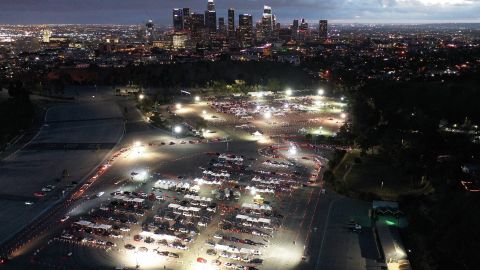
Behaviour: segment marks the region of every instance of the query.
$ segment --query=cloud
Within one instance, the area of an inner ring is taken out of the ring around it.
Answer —
[[[463,20],[480,21],[480,0],[265,0],[216,0],[217,17],[226,16],[226,10],[231,7],[235,8],[237,14],[242,13],[249,13],[253,15],[255,20],[260,18],[264,4],[272,6],[274,12],[281,23],[289,23],[294,18],[305,18],[312,21],[323,19],[346,21],[372,21],[395,22],[399,21],[410,22],[430,20],[442,21]],[[0,23],[114,23],[139,24],[150,18],[159,24],[171,24],[171,10],[175,7],[191,7],[192,11],[203,12],[206,8],[207,0],[0,0]]]

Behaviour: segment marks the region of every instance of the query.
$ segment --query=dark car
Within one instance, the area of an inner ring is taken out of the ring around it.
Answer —
[[[130,244],[126,244],[124,247],[126,248],[124,249],[131,250],[135,249],[135,246],[134,246]]]
[[[175,258],[179,258],[180,256],[176,253],[170,252],[168,255],[168,257]]]

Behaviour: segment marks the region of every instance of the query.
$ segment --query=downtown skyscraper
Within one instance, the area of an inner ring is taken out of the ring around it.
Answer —
[[[207,9],[205,12],[205,25],[206,29],[209,33],[213,33],[216,32],[217,28],[216,26],[217,21],[216,14],[215,5],[213,0],[208,0]]]

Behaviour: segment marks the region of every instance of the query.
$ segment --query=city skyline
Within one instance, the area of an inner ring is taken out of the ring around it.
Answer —
[[[215,1],[217,16],[227,18],[227,8],[234,8],[238,14],[243,13],[253,14],[254,22],[262,18],[263,5],[270,5],[274,10],[280,23],[287,24],[296,18],[304,18],[309,22],[318,22],[318,18],[328,19],[331,23],[425,23],[458,22],[480,22],[480,1],[464,0],[362,0],[358,1],[344,0],[337,1],[327,0],[260,1],[254,0],[248,1],[219,0]],[[6,0],[0,2],[0,24],[139,24],[151,19],[158,25],[172,26],[171,11],[174,8],[190,7],[193,12],[202,12],[206,9],[207,1],[195,1],[191,0],[181,1],[160,1],[146,0],[134,1],[122,0],[113,2],[109,0],[101,1],[92,0],[78,1],[70,1],[54,0],[44,3],[29,0],[15,1]]]

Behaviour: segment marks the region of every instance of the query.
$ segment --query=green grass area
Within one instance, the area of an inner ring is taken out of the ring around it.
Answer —
[[[394,200],[403,195],[411,195],[428,193],[433,190],[432,186],[428,183],[422,185],[415,179],[404,173],[399,169],[392,166],[386,161],[376,156],[365,156],[361,157],[359,151],[353,151],[348,153],[334,171],[337,182],[341,182],[346,192],[356,195],[369,194],[369,197],[378,197],[383,199]],[[360,164],[354,161],[360,159]]]

